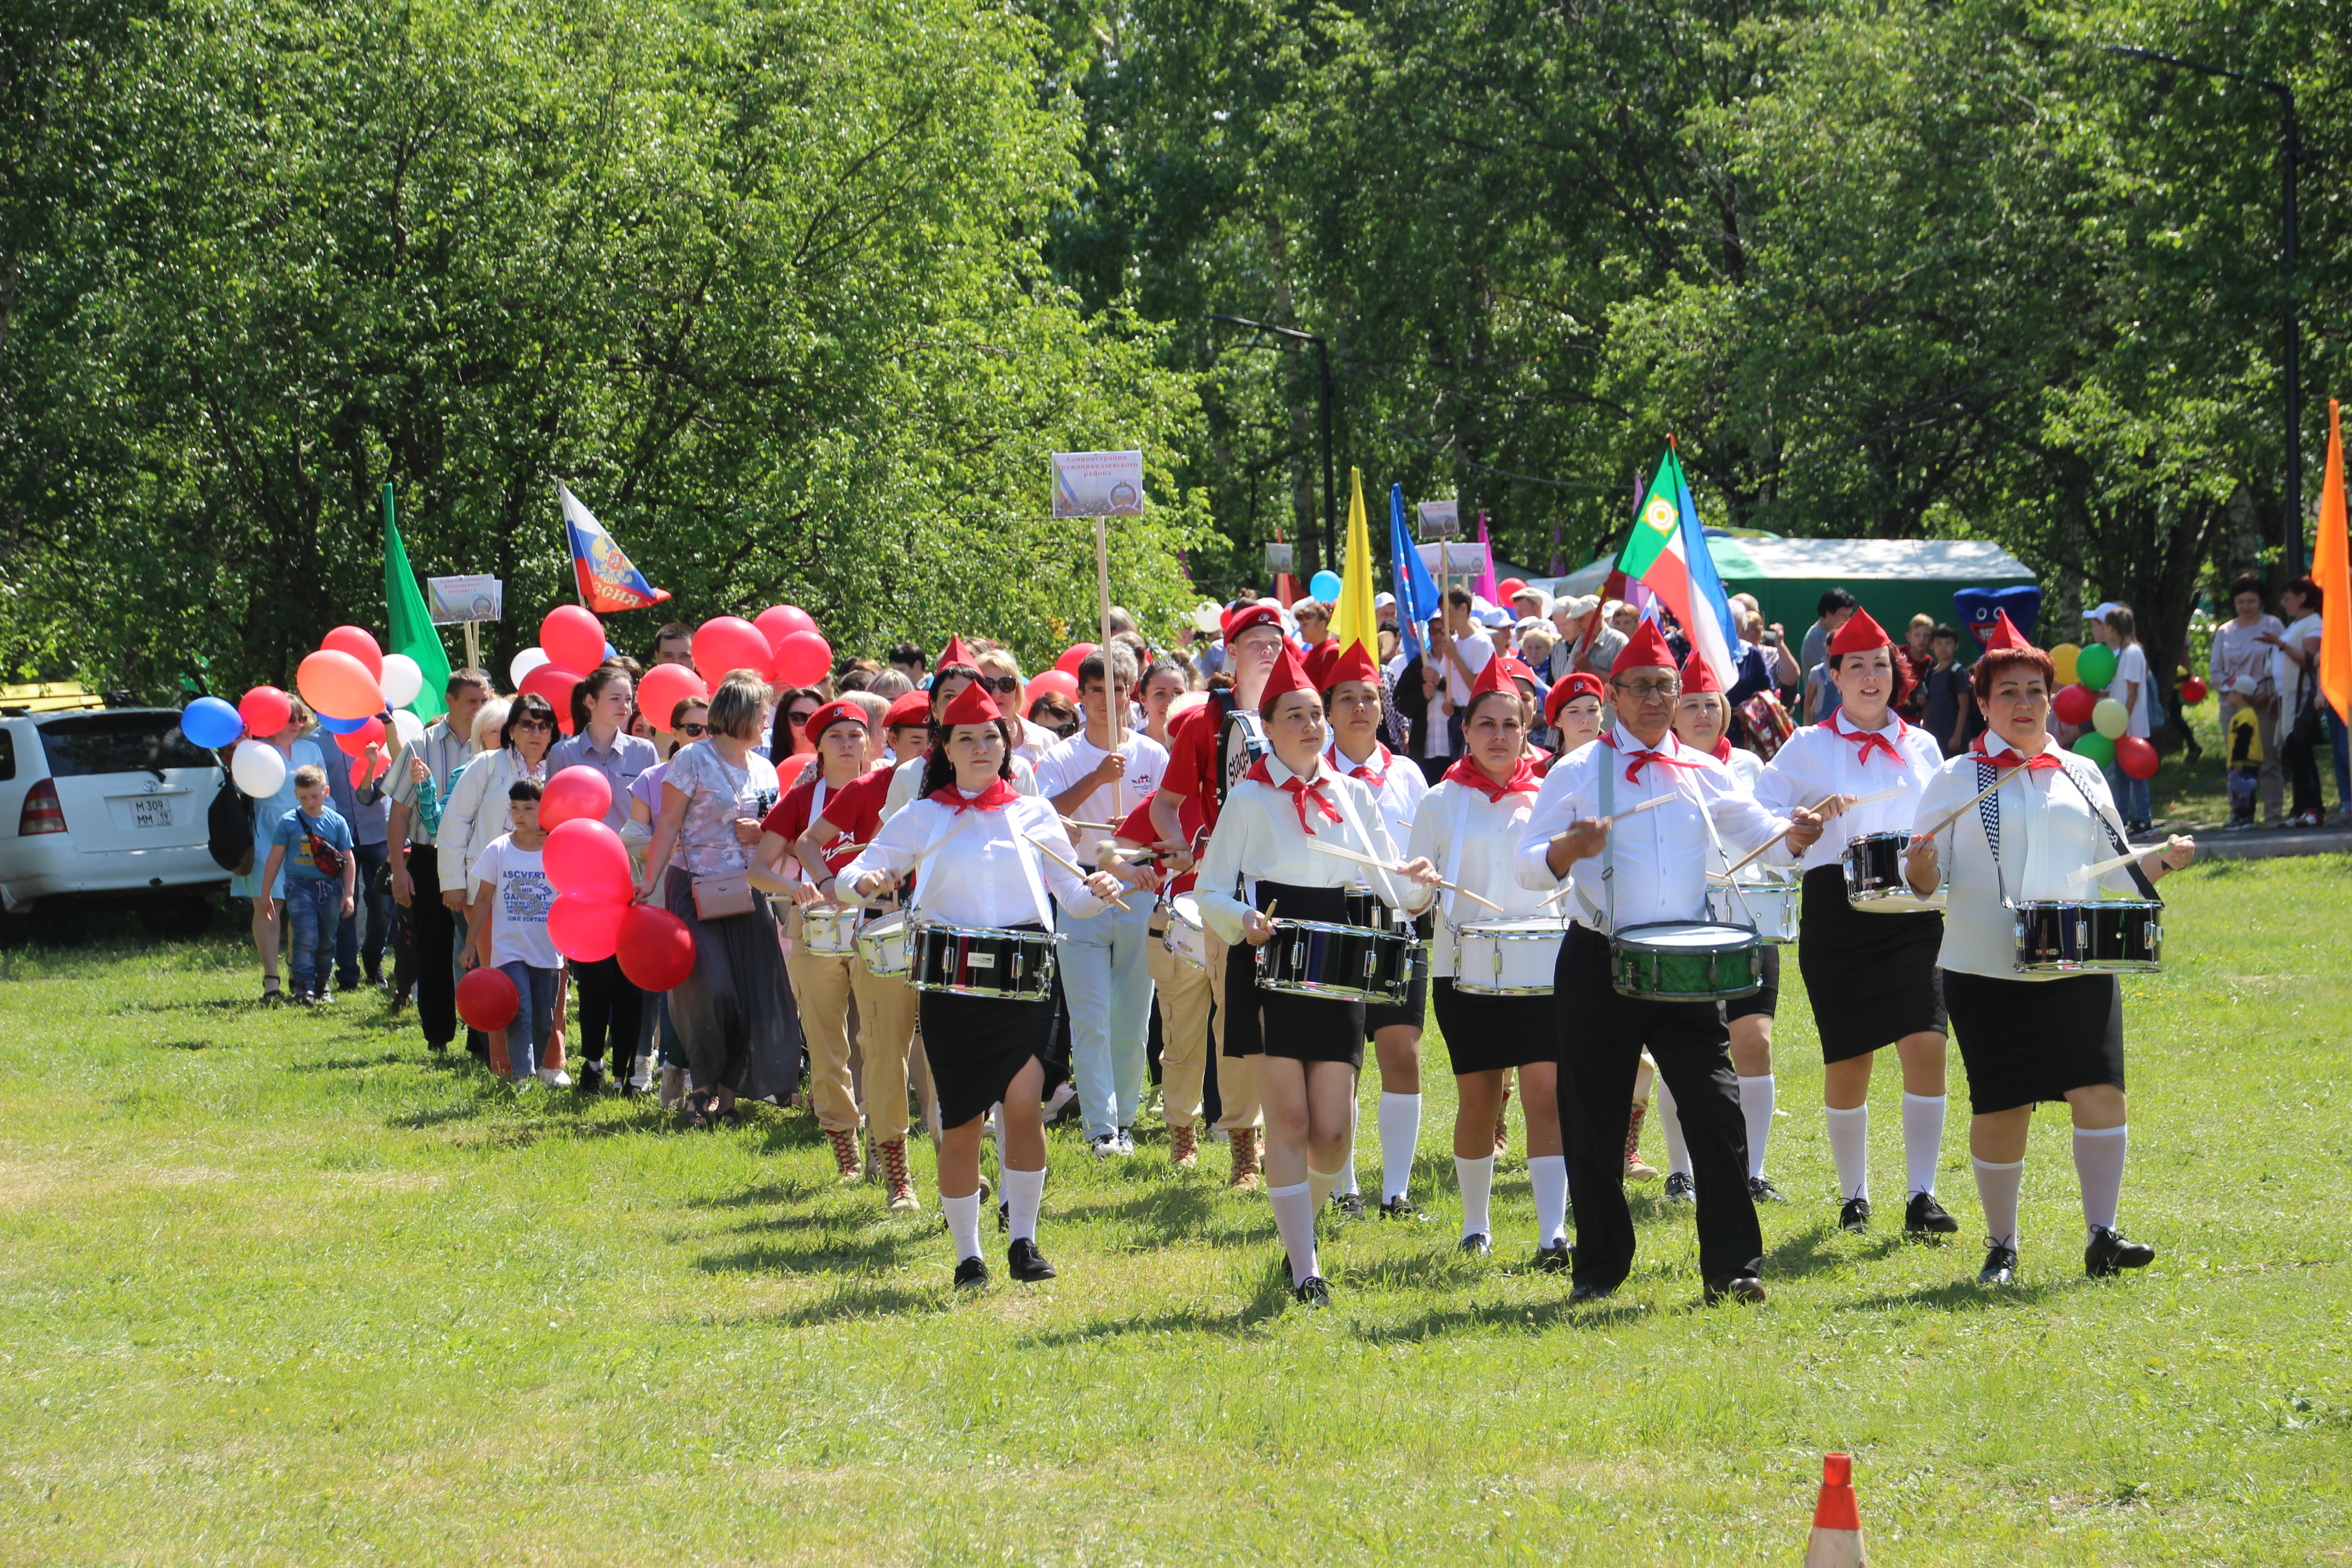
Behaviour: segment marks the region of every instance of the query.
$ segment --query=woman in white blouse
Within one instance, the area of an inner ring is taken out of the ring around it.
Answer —
[[[1504,995],[1457,989],[1457,926],[1547,916],[1544,893],[1520,887],[1513,867],[1517,842],[1540,784],[1528,752],[1527,709],[1508,669],[1517,661],[1497,658],[1482,673],[1465,714],[1465,751],[1420,804],[1412,827],[1410,853],[1441,868],[1445,882],[1502,907],[1499,913],[1451,890],[1441,894],[1431,957],[1433,1006],[1458,1086],[1453,1153],[1464,1206],[1462,1252],[1482,1257],[1491,1253],[1490,1199],[1496,1156],[1491,1133],[1510,1069],[1517,1068],[1527,1128],[1528,1163],[1538,1212],[1537,1269],[1563,1272],[1571,1265],[1566,1237],[1567,1173],[1557,1100],[1558,1046],[1551,994]],[[1542,950],[1547,986],[1564,924]]]
[[[1266,1126],[1268,1195],[1289,1261],[1297,1300],[1314,1309],[1328,1304],[1328,1289],[1318,1271],[1314,1228],[1317,1213],[1339,1180],[1352,1133],[1356,1080],[1364,1041],[1363,1004],[1263,991],[1255,984],[1254,953],[1274,936],[1274,906],[1291,919],[1343,923],[1346,890],[1362,870],[1383,902],[1411,914],[1427,906],[1436,872],[1425,859],[1414,859],[1395,872],[1370,870],[1310,847],[1317,838],[1392,865],[1397,854],[1376,802],[1362,782],[1338,773],[1325,757],[1325,710],[1291,645],[1286,643],[1258,703],[1273,754],[1253,764],[1225,799],[1195,889],[1202,919],[1229,946],[1226,1056],[1255,1056]]]
[[[508,790],[518,780],[547,781],[549,755],[557,738],[557,719],[548,700],[534,694],[522,694],[501,708],[494,703],[476,718],[476,752],[448,791],[436,839],[442,847],[436,862],[444,891],[465,891],[475,862],[493,840],[509,831]],[[483,732],[494,721],[495,734]]]
[[[1822,802],[1841,823],[1804,855],[1801,918],[1797,955],[1817,1026],[1824,1063],[1825,1119],[1843,1196],[1841,1227],[1860,1233],[1870,1221],[1867,1098],[1875,1052],[1891,1043],[1901,1063],[1907,1190],[1905,1227],[1911,1234],[1952,1234],[1958,1226],[1933,1195],[1946,1114],[1946,1010],[1938,964],[1944,917],[1930,909],[1899,912],[1855,906],[1848,898],[1843,859],[1844,846],[1858,836],[1910,831],[1921,793],[1944,761],[1933,738],[1890,711],[1904,696],[1904,677],[1889,637],[1865,611],[1857,611],[1828,645],[1827,674],[1842,699],[1827,721],[1796,731],[1764,768],[1755,794],[1769,810]]]
[[[2047,729],[2054,672],[2049,655],[2017,639],[2003,620],[1973,673],[1973,691],[1991,727],[1969,752],[1943,764],[1920,795],[1916,832],[1906,860],[1907,880],[1922,898],[1950,881],[1940,960],[1950,1021],[1970,1083],[1972,1162],[1990,1237],[1979,1284],[2007,1284],[2017,1268],[2019,1194],[2032,1110],[2037,1102],[2063,1100],[2073,1111],[2074,1151],[2088,1236],[2084,1271],[2096,1278],[2152,1262],[2154,1247],[2125,1238],[2116,1227],[2127,1139],[2120,986],[2114,973],[2020,972],[2011,901],[2089,900],[2102,888],[2130,893],[2190,862],[2194,842],[2179,838],[2087,887],[2070,883],[2072,874],[2109,855],[2121,835],[2099,770],[2057,747]],[[2000,785],[1972,809],[1959,808],[1998,777]]]
[[[883,825],[835,884],[859,900],[871,901],[913,878],[910,920],[971,929],[1053,931],[1055,903],[1081,919],[1097,913],[1121,884],[1106,871],[1082,879],[1064,864],[1072,856],[1067,833],[1051,803],[1013,788],[1013,730],[983,687],[967,683],[942,711],[923,765],[919,798]],[[939,1184],[943,1210],[957,1250],[956,1287],[978,1289],[990,1281],[979,1244],[982,1122],[992,1104],[1003,1105],[1003,1199],[1009,1233],[1008,1269],[1015,1280],[1034,1283],[1056,1277],[1034,1241],[1047,1159],[1041,1102],[1055,1013],[1053,1000],[954,994],[924,990],[919,1003],[922,1036],[940,1109]]]

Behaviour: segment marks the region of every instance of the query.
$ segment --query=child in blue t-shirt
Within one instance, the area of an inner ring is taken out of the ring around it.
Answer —
[[[297,806],[282,816],[273,828],[262,886],[273,885],[282,861],[286,870],[285,895],[292,943],[293,1001],[308,1006],[329,1000],[328,983],[340,921],[352,913],[356,879],[351,826],[329,805],[326,774],[319,765],[303,765],[294,774]]]

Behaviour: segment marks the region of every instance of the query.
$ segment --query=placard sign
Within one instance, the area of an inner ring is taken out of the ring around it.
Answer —
[[[1143,474],[1140,450],[1053,454],[1053,515],[1055,519],[1140,516],[1143,509]]]
[[[1425,540],[1445,540],[1458,537],[1460,532],[1458,500],[1425,500],[1418,504],[1422,538]]]
[[[1276,574],[1295,573],[1295,557],[1296,548],[1295,544],[1279,542],[1265,545],[1265,570],[1270,574]]]
[[[429,617],[435,626],[502,620],[502,583],[494,577],[485,574],[426,578],[426,595]]]

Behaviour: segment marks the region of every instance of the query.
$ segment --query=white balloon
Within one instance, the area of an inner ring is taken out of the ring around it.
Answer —
[[[393,722],[402,751],[421,742],[425,728],[423,719],[403,707],[393,713]]]
[[[2122,737],[2128,728],[2129,717],[2127,709],[2119,701],[2111,698],[2104,698],[2095,705],[2093,715],[2093,728],[2100,734],[2112,740]]]
[[[511,660],[509,668],[510,679],[518,690],[526,677],[533,670],[551,662],[550,657],[541,647],[533,646],[521,650]]]
[[[231,773],[239,789],[247,795],[257,798],[267,798],[276,795],[283,784],[287,773],[286,757],[275,746],[249,740],[239,743],[232,756]]]
[[[424,679],[422,669],[414,659],[404,655],[394,653],[383,656],[380,688],[386,704],[394,709],[404,709],[422,692]]]

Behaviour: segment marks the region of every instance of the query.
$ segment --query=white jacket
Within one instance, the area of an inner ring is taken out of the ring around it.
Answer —
[[[520,757],[509,747],[498,752],[477,754],[467,763],[443,807],[436,840],[436,868],[443,891],[467,892],[474,864],[491,842],[509,830],[507,796],[510,786],[523,772]],[[545,782],[545,758],[534,776]]]

